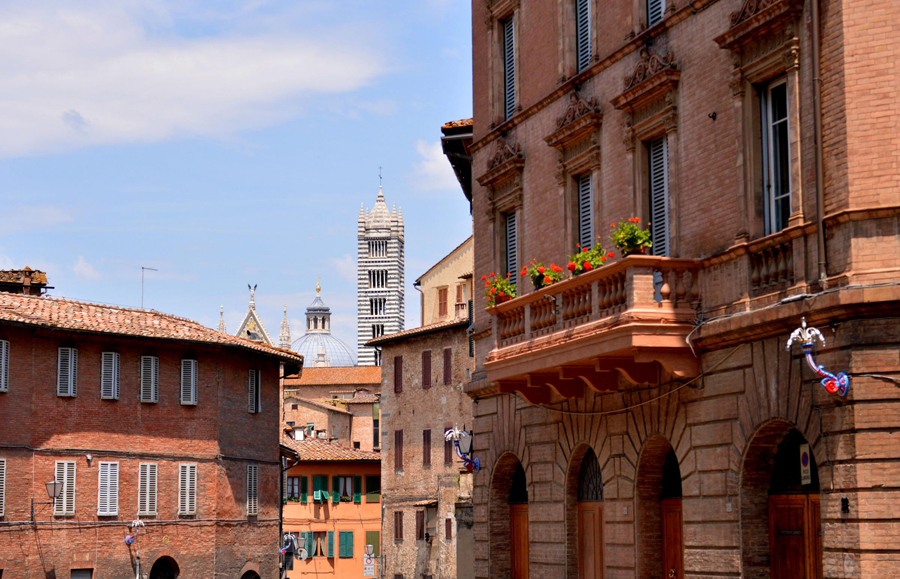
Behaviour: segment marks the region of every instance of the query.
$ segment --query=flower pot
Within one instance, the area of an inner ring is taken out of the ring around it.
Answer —
[[[512,298],[511,296],[505,295],[503,296],[497,296],[495,299],[495,303],[498,304],[506,302],[511,300]]]

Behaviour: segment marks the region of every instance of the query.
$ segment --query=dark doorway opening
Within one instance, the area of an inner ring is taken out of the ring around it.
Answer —
[[[176,579],[179,575],[179,569],[177,563],[171,557],[160,557],[153,565],[151,569],[149,579]]]

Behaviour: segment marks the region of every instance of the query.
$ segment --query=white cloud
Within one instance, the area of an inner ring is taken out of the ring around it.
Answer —
[[[429,143],[418,139],[415,146],[418,154],[422,159],[414,164],[412,178],[414,187],[420,190],[444,190],[460,187],[449,162],[443,153],[440,141]]]
[[[243,26],[253,33],[178,36],[175,10],[156,0],[110,1],[93,3],[5,2],[0,9],[0,63],[0,111],[0,156],[26,155],[90,145],[152,141],[196,135],[224,138],[238,131],[266,126],[299,113],[304,96],[349,92],[366,85],[386,70],[380,55],[366,38],[343,31],[321,31],[315,35],[276,25],[266,27],[268,20],[262,17],[258,26]]]
[[[354,259],[350,254],[345,254],[338,258],[328,258],[327,263],[331,264],[339,275],[345,280],[355,285],[357,281],[357,267]]]
[[[6,208],[0,211],[0,236],[14,234],[25,231],[34,231],[35,224],[40,224],[41,228],[45,230],[73,221],[74,217],[72,209],[55,205],[44,204],[40,205],[32,205],[21,204]],[[0,149],[4,145],[0,143]],[[4,118],[0,114],[0,119]]]
[[[84,256],[79,255],[75,264],[72,268],[73,271],[77,276],[92,280],[100,279],[100,275],[92,265],[85,260]]]

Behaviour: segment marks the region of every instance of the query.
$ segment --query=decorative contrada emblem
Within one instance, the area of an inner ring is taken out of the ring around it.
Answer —
[[[801,323],[801,327],[795,330],[790,336],[787,342],[787,349],[790,350],[793,342],[799,342],[803,349],[808,366],[821,378],[821,384],[829,393],[845,396],[849,388],[850,377],[843,372],[834,374],[825,370],[824,366],[816,364],[813,358],[813,351],[817,338],[824,348],[825,338],[819,330],[813,327],[808,328],[804,316]]]

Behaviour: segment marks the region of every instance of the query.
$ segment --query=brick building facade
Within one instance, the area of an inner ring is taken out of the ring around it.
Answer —
[[[488,309],[482,296],[475,296],[476,369],[465,389],[474,400],[475,452],[484,466],[474,479],[476,577],[637,577],[892,577],[900,564],[896,478],[900,464],[896,439],[900,335],[892,315],[900,299],[900,191],[896,169],[900,145],[891,127],[900,110],[894,69],[896,30],[875,22],[897,23],[898,15],[888,1],[699,0],[693,1],[496,0],[472,2],[474,110],[472,154],[475,273],[511,272],[520,297]],[[578,243],[611,245],[609,224],[632,218],[649,224],[653,245],[644,255],[619,256],[597,269],[537,291],[517,271],[531,260],[564,264]],[[796,344],[787,350],[788,337],[804,318],[825,335],[813,358],[826,369],[851,375],[846,397],[824,390]],[[800,465],[807,447],[808,479]]]
[[[279,515],[279,367],[295,372],[303,360],[297,355],[220,333],[185,319],[154,312],[44,297],[0,293],[0,478],[0,569],[4,578],[135,577],[139,567],[141,577],[275,577],[278,571]],[[50,505],[45,482],[63,482],[60,498]],[[137,530],[134,542],[126,545],[125,536]],[[138,518],[144,526],[131,527]]]

